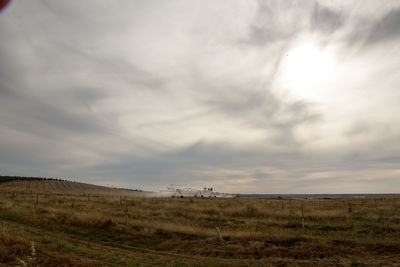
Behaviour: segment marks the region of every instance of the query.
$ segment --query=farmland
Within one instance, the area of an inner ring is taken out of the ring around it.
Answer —
[[[5,265],[36,266],[56,265],[103,266],[149,266],[153,265],[176,266],[305,266],[315,265],[336,266],[359,266],[400,265],[400,197],[390,197],[342,199],[277,199],[243,198],[224,199],[194,198],[146,198],[125,196],[92,194],[72,190],[36,191],[26,184],[33,181],[11,181],[0,184],[0,262]],[[48,187],[56,189],[65,186],[65,181],[34,181],[36,183],[49,183]]]

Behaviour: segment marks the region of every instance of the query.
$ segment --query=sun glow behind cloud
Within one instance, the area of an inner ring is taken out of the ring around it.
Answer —
[[[322,48],[316,45],[312,42],[305,42],[299,44],[288,51],[281,64],[279,79],[279,85],[286,89],[289,95],[293,95],[295,98],[313,101],[323,100],[325,94],[324,89],[328,87],[337,77],[335,77],[335,66],[336,64],[333,52],[327,48]]]

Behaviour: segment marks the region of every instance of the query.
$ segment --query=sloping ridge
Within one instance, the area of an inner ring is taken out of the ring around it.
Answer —
[[[15,179],[8,179],[5,181],[0,178],[0,193],[13,192],[17,193],[52,194],[83,195],[102,196],[114,196],[137,197],[153,197],[154,193],[150,192],[144,192],[140,190],[136,190],[113,188],[90,184],[85,183],[54,179],[32,178],[19,177]]]

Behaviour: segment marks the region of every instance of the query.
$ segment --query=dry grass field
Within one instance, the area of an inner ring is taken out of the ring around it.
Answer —
[[[42,192],[31,192],[20,184],[12,190],[10,182],[0,184],[0,265],[13,266],[217,266],[387,266],[400,265],[400,198],[396,197],[323,200],[248,199],[244,198],[223,199],[175,198],[142,198],[77,194]]]
[[[54,194],[58,195],[62,194],[81,195],[93,195],[112,196],[135,197],[149,197],[154,196],[154,193],[148,192],[144,192],[137,190],[133,190],[114,188],[95,185],[77,182],[67,181],[41,180],[35,178],[32,180],[13,180],[5,183],[1,183],[1,175],[0,178],[0,193],[5,192],[25,193]]]

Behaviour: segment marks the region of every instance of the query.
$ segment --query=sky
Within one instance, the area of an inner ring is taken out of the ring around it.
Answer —
[[[91,0],[73,1],[51,0],[13,0],[0,13],[0,175],[55,177],[102,185],[160,191],[171,184],[195,188],[212,187],[218,192],[244,193],[400,193],[400,2],[385,0],[254,1],[250,0],[142,0]]]

